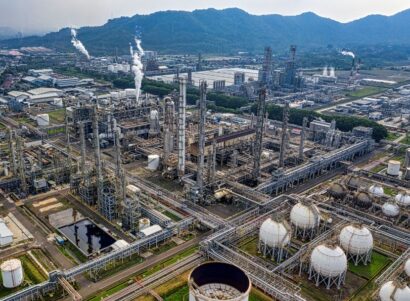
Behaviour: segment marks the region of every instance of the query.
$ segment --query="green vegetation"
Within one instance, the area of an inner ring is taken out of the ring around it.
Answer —
[[[378,173],[384,169],[386,168],[386,166],[382,164],[380,164],[376,166],[371,169],[370,171],[374,173]]]
[[[181,218],[171,212],[167,210],[165,211],[162,212],[162,213],[174,221],[177,222],[181,220]]]
[[[120,291],[125,288],[129,285],[129,281],[128,281],[117,285],[105,291],[104,291],[89,299],[87,300],[90,301],[99,301]]]
[[[402,135],[398,134],[400,133],[388,132],[388,134],[386,138],[385,139],[389,141],[393,141],[397,139]]]
[[[384,187],[385,194],[389,196],[393,196],[397,195],[398,191],[396,189],[389,187]]]
[[[355,266],[353,263],[349,262],[348,270],[355,274],[368,280],[372,279],[373,278],[381,272],[385,267],[391,263],[391,260],[386,256],[382,254],[377,252],[373,252],[372,257],[371,263],[367,265],[361,265]]]
[[[406,137],[405,137],[399,141],[399,142],[403,144],[410,145],[410,135],[408,134],[406,134]]]
[[[101,279],[106,278],[115,274],[123,270],[136,264],[142,263],[144,260],[143,258],[136,254],[135,254],[130,257],[124,258],[121,262],[117,262],[111,263],[102,271],[101,271],[98,276],[100,280]]]
[[[387,137],[388,133],[387,129],[383,126],[375,122],[368,119],[358,117],[348,116],[331,116],[312,111],[297,109],[290,109],[289,122],[298,125],[302,125],[304,117],[308,118],[309,122],[317,118],[321,118],[328,122],[335,120],[336,122],[336,127],[340,130],[346,132],[351,131],[355,127],[360,126],[369,127],[373,128],[373,137],[377,142]],[[269,118],[272,119],[281,121],[283,116],[283,107],[276,105],[271,104],[267,106],[267,111],[269,114]],[[256,111],[256,106],[254,105],[252,110]]]
[[[58,124],[64,123],[65,119],[65,109],[60,109],[58,110],[52,111],[48,113],[49,117],[50,117],[50,121],[53,123]]]
[[[81,263],[87,261],[87,257],[75,246],[70,242],[71,241],[66,240],[63,246],[58,246],[60,252],[71,260],[76,263],[80,262]],[[63,237],[62,233],[61,235],[60,233],[59,235]]]
[[[367,86],[363,88],[355,91],[353,91],[348,93],[347,96],[353,99],[357,99],[361,98],[366,97],[380,93],[386,90],[386,88],[370,86]]]

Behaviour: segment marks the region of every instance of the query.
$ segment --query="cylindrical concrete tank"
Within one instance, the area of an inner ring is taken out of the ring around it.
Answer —
[[[385,202],[387,203],[383,204],[382,209],[383,214],[388,217],[395,217],[399,215],[400,211],[400,209],[398,205],[394,203],[390,202]]]
[[[407,192],[400,192],[400,193],[396,195],[395,200],[398,205],[403,207],[407,207],[410,206],[410,194]]]
[[[312,266],[316,272],[323,276],[328,277],[336,277],[346,272],[347,268],[347,258],[343,250],[338,246],[329,246],[324,244],[316,247],[313,251],[311,255],[311,262]]]
[[[318,208],[314,205],[307,205],[300,203],[296,203],[298,204],[294,205],[290,213],[290,217],[292,224],[298,228],[305,229],[310,229],[314,228],[319,225],[320,218],[320,214]]]
[[[48,126],[50,122],[49,115],[47,114],[40,114],[36,116],[36,119],[38,126]]]
[[[143,230],[150,227],[150,220],[147,218],[141,218],[139,221],[139,231]]]
[[[234,265],[220,262],[209,262],[196,267],[189,276],[189,301],[217,301],[221,300],[232,301],[248,301],[252,285],[250,280],[243,270]]]
[[[367,227],[360,225],[348,225],[341,230],[339,237],[341,247],[348,253],[358,255],[367,253],[373,249],[373,237],[371,233]]]
[[[14,288],[22,284],[24,278],[23,275],[23,270],[21,262],[19,259],[11,259],[2,263],[0,267],[3,281],[3,286],[6,288]]]
[[[147,168],[150,170],[154,171],[158,169],[160,161],[160,156],[155,154],[151,155],[148,155],[148,163]]]
[[[280,248],[285,246],[290,243],[291,236],[291,232],[289,228],[282,222],[275,221],[269,218],[263,222],[260,228],[259,235],[259,240],[263,241],[263,243],[272,248]]]
[[[394,281],[388,281],[381,286],[379,293],[379,297],[381,301],[406,301],[410,300],[410,289],[407,285],[403,284],[400,284]]]
[[[387,173],[388,175],[393,176],[399,176],[400,170],[400,161],[394,160],[389,160],[388,164]]]

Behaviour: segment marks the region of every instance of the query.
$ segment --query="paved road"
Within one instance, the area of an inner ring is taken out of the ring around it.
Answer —
[[[86,299],[95,294],[108,288],[118,282],[127,280],[129,278],[133,275],[139,272],[156,265],[162,261],[166,259],[170,258],[183,251],[193,246],[198,244],[208,233],[199,236],[189,241],[175,247],[165,252],[155,256],[150,257],[143,262],[126,269],[98,282],[90,284],[87,286],[82,286],[82,283],[79,283],[82,288],[78,291],[84,299]],[[68,301],[71,299],[67,298],[63,301]]]

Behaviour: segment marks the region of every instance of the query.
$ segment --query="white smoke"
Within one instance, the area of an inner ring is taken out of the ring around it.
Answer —
[[[350,56],[354,59],[355,58],[355,54],[353,52],[345,50],[342,50],[340,53],[345,56]]]
[[[86,56],[89,61],[90,57],[90,56],[87,50],[80,40],[77,39],[77,31],[73,28],[71,28],[71,35],[72,37],[71,42],[74,47],[81,53]]]
[[[136,100],[137,104],[139,104],[139,100],[142,81],[144,75],[143,71],[142,56],[144,55],[144,51],[141,46],[141,40],[137,38],[135,38],[135,42],[137,47],[136,51],[133,50],[132,45],[130,45],[130,51],[133,58],[133,63],[132,70],[134,74],[135,87],[136,91]]]

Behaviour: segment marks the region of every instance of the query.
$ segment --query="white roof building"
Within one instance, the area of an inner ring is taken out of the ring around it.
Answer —
[[[0,219],[0,247],[7,246],[5,245],[10,245],[13,241],[13,234],[10,230],[5,223],[3,219]]]
[[[140,231],[141,234],[145,237],[152,235],[161,231],[162,231],[162,228],[158,225],[155,225],[151,226]]]

